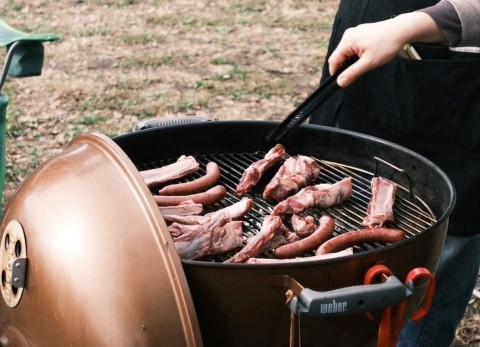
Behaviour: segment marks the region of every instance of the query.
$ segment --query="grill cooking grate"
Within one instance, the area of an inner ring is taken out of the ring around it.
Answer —
[[[352,177],[353,187],[353,193],[351,198],[343,203],[328,209],[310,209],[302,213],[302,216],[311,215],[317,220],[323,214],[328,214],[335,218],[336,224],[334,236],[351,230],[363,228],[362,221],[367,211],[367,207],[371,197],[370,183],[375,174],[358,168],[344,165],[340,163],[316,159],[321,166],[321,172],[314,184],[327,183],[335,183],[346,177]],[[199,177],[205,174],[205,168],[208,162],[213,161],[221,167],[221,177],[219,183],[225,186],[227,190],[227,195],[221,202],[205,208],[205,213],[211,212],[230,205],[242,199],[236,193],[236,187],[242,174],[251,163],[263,158],[267,152],[239,152],[235,153],[223,153],[194,156],[200,164],[200,168],[198,172],[183,180],[185,182]],[[436,219],[430,208],[418,197],[410,194],[410,187],[405,187],[398,183],[398,189],[394,207],[395,223],[391,226],[405,230],[407,238],[420,233],[435,223]],[[279,165],[269,169],[262,179],[257,185],[247,196],[253,199],[255,205],[243,219],[244,241],[259,232],[264,216],[270,214],[275,204],[265,201],[262,196],[263,189],[278,169]],[[155,168],[175,162],[178,158],[160,160],[153,163],[146,163],[137,169],[144,170]],[[380,248],[386,245],[382,243],[370,243],[355,246],[355,253],[364,252]],[[222,256],[210,257],[201,261],[222,262],[231,257],[235,252],[231,252]],[[261,257],[272,257],[271,253],[263,253]]]

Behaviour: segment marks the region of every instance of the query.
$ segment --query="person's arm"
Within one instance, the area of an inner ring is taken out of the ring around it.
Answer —
[[[454,45],[456,46],[473,46],[480,47],[480,27],[479,23],[480,11],[480,0],[442,0],[451,4],[455,10],[458,16],[461,23],[461,38],[459,42]]]
[[[363,24],[346,30],[339,44],[328,60],[330,74],[332,74],[349,58],[355,55],[359,57],[358,61],[352,65],[339,75],[337,82],[341,87],[345,87],[367,71],[380,66],[392,60],[403,45],[410,42],[439,43],[445,42],[446,38],[435,22],[429,14],[422,12],[413,12],[402,14],[391,19],[375,23]]]

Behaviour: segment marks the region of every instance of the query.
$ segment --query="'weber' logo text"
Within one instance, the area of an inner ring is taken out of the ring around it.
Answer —
[[[323,314],[337,313],[346,312],[347,310],[347,302],[338,302],[338,303],[334,300],[333,299],[331,303],[324,303],[320,304],[320,312]]]

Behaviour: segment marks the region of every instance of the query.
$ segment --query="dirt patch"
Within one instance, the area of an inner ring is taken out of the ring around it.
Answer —
[[[38,165],[62,150],[75,135],[88,131],[98,131],[110,136],[126,133],[139,121],[150,118],[183,115],[201,115],[213,119],[282,119],[318,85],[338,0],[228,1],[207,1],[185,0],[164,1],[108,0],[63,1],[31,0],[9,0],[0,5],[3,20],[24,31],[41,33],[50,32],[60,34],[60,42],[46,44],[45,64],[42,77],[8,80],[4,92],[11,96],[8,115],[7,162],[8,167],[5,197],[6,202],[18,186]],[[472,296],[472,302],[458,331],[457,345],[472,344],[480,340],[478,299]]]

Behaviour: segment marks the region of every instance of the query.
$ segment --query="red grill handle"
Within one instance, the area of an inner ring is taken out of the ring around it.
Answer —
[[[392,307],[387,307],[384,309],[379,327],[377,347],[396,347],[401,329],[406,318],[407,300],[403,300],[394,311]],[[433,275],[425,268],[415,268],[408,273],[405,282],[405,286],[413,293],[416,281],[423,277],[427,279],[428,284],[422,305],[409,317],[414,321],[418,321],[422,319],[426,316],[430,309],[432,302],[436,284]],[[366,274],[364,284],[374,283],[375,279],[379,280],[379,276],[383,276],[387,278],[393,276],[393,272],[387,267],[383,265],[375,265]],[[374,319],[369,312],[367,315],[370,319]]]

